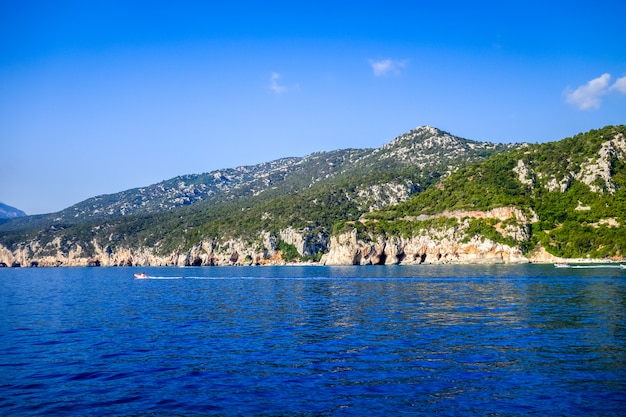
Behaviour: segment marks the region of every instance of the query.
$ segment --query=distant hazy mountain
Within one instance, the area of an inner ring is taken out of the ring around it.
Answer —
[[[26,216],[26,213],[18,209],[11,206],[9,206],[0,202],[0,218],[6,219],[7,218],[13,218]]]

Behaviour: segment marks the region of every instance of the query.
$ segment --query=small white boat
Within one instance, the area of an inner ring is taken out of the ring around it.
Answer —
[[[149,278],[149,276],[145,273],[141,272],[143,273],[135,273],[134,276],[137,279],[142,279]]]
[[[570,268],[570,265],[566,263],[557,263],[553,265],[557,268]]]

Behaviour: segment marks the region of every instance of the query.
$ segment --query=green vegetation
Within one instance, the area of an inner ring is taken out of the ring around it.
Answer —
[[[294,244],[289,244],[281,240],[277,241],[277,249],[281,252],[281,256],[284,261],[291,262],[302,259]]]
[[[407,238],[420,235],[422,231],[431,230],[445,230],[459,226],[457,218],[435,218],[421,221],[417,220],[400,219],[390,220],[370,220],[363,223],[357,223],[358,237],[362,239],[371,239],[377,236],[395,236]]]
[[[464,167],[435,186],[428,189],[419,195],[407,201],[370,216],[372,218],[379,216],[396,218],[401,217],[440,213],[444,211],[463,210],[487,210],[498,207],[513,206],[523,207],[529,204],[529,190],[517,181],[515,174],[512,170],[517,162],[512,152],[501,155],[497,155],[483,162]]]
[[[596,158],[604,142],[618,134],[626,135],[626,126],[610,126],[556,142],[530,146],[494,156],[485,161],[464,167],[435,186],[401,204],[367,215],[368,219],[382,221],[404,223],[399,219],[456,210],[488,210],[500,207],[518,207],[530,218],[534,212],[540,220],[528,228],[529,241],[515,241],[502,235],[495,227],[495,220],[484,220],[472,219],[466,232],[468,237],[479,235],[497,242],[520,246],[526,252],[540,243],[552,254],[564,257],[583,257],[598,258],[625,255],[626,241],[626,161],[611,154],[610,165],[611,177],[616,190],[612,195],[604,180],[598,179],[593,183],[601,192],[592,192],[589,186],[576,179],[585,163]],[[519,160],[529,171],[531,184],[523,184],[515,171]],[[550,181],[558,183],[565,181],[568,186],[564,193],[559,189],[549,189]],[[608,224],[608,219],[613,219],[613,225]]]

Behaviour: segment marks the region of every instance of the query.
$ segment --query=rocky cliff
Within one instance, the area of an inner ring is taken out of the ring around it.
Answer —
[[[35,244],[23,246],[13,252],[0,245],[0,266],[16,267],[99,266],[221,266],[244,265],[283,265],[287,263],[276,248],[256,248],[241,240],[231,240],[220,244],[214,241],[202,242],[185,251],[177,251],[167,254],[156,254],[154,250],[149,248],[120,248],[113,250],[96,246],[95,254],[87,255],[81,245],[76,245],[66,252],[60,249],[54,254],[45,255]],[[447,234],[435,233],[409,238],[392,237],[388,238],[379,237],[375,242],[359,240],[355,231],[330,238],[329,251],[321,257],[320,265],[382,265],[405,264],[484,263],[519,263],[528,262],[519,249],[477,237],[465,243],[455,237],[456,231],[450,230]],[[304,241],[308,237],[299,235],[298,240],[307,251]]]
[[[391,265],[402,264],[406,265],[431,264],[518,263],[528,263],[529,261],[518,248],[498,243],[476,236],[466,243],[460,241],[456,239],[429,235],[406,238],[398,237],[385,238],[381,237],[375,242],[358,240],[355,232],[332,238],[330,246],[331,250],[322,257],[321,264],[326,265]]]
[[[357,229],[330,238],[329,252],[321,258],[321,263],[327,265],[380,265],[403,264],[494,263],[528,263],[529,259],[523,254],[519,247],[496,242],[478,235],[471,234],[470,219],[494,219],[495,227],[504,237],[513,236],[515,241],[527,241],[529,237],[526,231],[526,225],[530,222],[536,221],[536,218],[529,218],[518,209],[507,207],[486,211],[463,211],[447,212],[432,216],[422,216],[419,221],[441,218],[454,218],[460,221],[452,227],[426,227],[420,230],[419,234],[408,236],[369,235],[359,239]],[[508,219],[517,218],[516,224],[503,225]],[[418,219],[403,219],[413,221]]]
[[[87,245],[58,238],[44,244],[36,240],[18,245],[13,251],[0,244],[0,266],[12,267],[103,266],[221,266],[244,265],[282,265],[287,263],[277,246],[279,241],[292,245],[304,259],[328,248],[328,237],[310,229],[298,231],[290,227],[279,231],[277,235],[273,235],[268,232],[263,232],[253,241],[238,238],[221,240],[216,239],[200,241],[188,249],[177,249],[165,254],[160,252],[157,247],[116,247],[100,244],[96,238]]]
[[[0,245],[0,262],[6,266],[202,266],[286,264],[278,248],[278,240],[293,245],[300,255],[304,257],[323,252],[320,265],[377,265],[410,264],[477,263],[520,263],[529,261],[518,247],[495,242],[477,235],[469,236],[470,219],[494,219],[496,228],[505,236],[513,235],[517,240],[528,240],[524,225],[537,220],[512,207],[505,207],[487,211],[455,211],[420,217],[419,221],[445,218],[458,220],[453,227],[425,228],[417,235],[408,237],[376,235],[359,238],[356,228],[348,232],[330,237],[313,228],[298,230],[291,227],[281,230],[275,236],[268,232],[260,233],[254,241],[244,239],[204,240],[185,250],[178,249],[166,254],[159,254],[157,248],[138,248],[120,247],[116,248],[98,243],[96,239],[90,242],[89,249],[77,242],[71,242],[57,238],[43,245],[36,239],[13,250]],[[504,224],[514,217],[519,223]],[[418,219],[404,219],[412,222]]]

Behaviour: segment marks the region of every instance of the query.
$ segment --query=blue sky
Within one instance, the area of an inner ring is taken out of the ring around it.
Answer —
[[[0,179],[0,201],[33,214],[55,212],[90,197],[152,184],[175,176],[263,162],[287,156],[302,156],[325,149],[378,147],[418,125],[431,125],[465,138],[501,142],[557,140],[592,129],[626,122],[626,3],[622,1],[519,2],[321,1],[304,3],[280,1],[247,2],[177,1],[59,1],[0,0]]]

